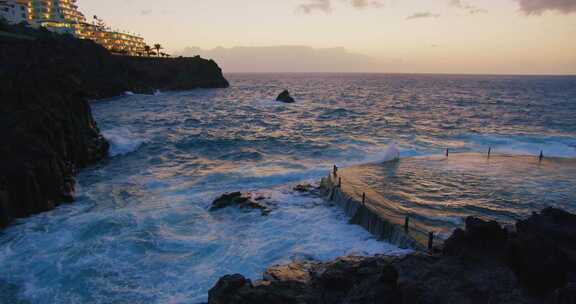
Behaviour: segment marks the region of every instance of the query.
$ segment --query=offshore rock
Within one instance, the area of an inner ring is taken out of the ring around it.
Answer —
[[[297,192],[310,192],[317,189],[312,185],[310,184],[296,184],[298,185],[294,186],[293,190]]]
[[[465,221],[465,230],[459,229],[455,230],[453,234],[445,241],[443,250],[445,255],[475,255],[479,254],[484,255],[490,253],[503,254],[506,243],[508,239],[508,232],[495,221],[486,221],[472,217],[468,217]]]
[[[276,101],[278,101],[286,103],[293,103],[295,102],[294,98],[290,95],[289,91],[285,90],[281,93],[280,93],[276,99]]]
[[[545,209],[539,214],[535,214],[528,219],[517,223],[517,233],[509,233],[497,223],[474,218],[466,219],[466,229],[456,231],[446,243],[446,247],[442,254],[414,253],[398,257],[379,255],[372,257],[343,257],[331,262],[295,262],[285,265],[271,267],[264,274],[262,280],[253,283],[236,274],[234,279],[245,283],[235,290],[221,287],[232,285],[219,283],[209,292],[209,304],[248,303],[324,303],[328,304],[393,303],[411,304],[456,303],[474,304],[487,303],[548,303],[553,304],[576,303],[576,284],[572,250],[576,244],[575,235],[576,216],[557,209]],[[546,271],[538,263],[549,266],[559,262],[563,269],[555,266]],[[535,237],[543,248],[529,247]],[[538,282],[533,276],[537,273],[543,275]],[[552,246],[556,251],[548,252],[548,246]],[[553,240],[552,244],[545,242],[546,238]],[[524,250],[537,248],[535,252]],[[542,252],[550,255],[541,257]]]
[[[345,257],[329,263],[314,263],[308,262],[294,263],[287,266],[277,266],[269,269],[265,275],[265,279],[252,284],[241,275],[227,276],[223,277],[209,292],[209,304],[238,303],[292,303],[296,304],[305,303],[336,303],[335,301],[345,301],[340,303],[397,303],[399,294],[396,284],[397,273],[385,260],[378,258]],[[239,288],[230,288],[231,284]],[[363,289],[370,289],[363,293]],[[373,299],[379,302],[370,301]],[[232,282],[241,282],[236,284]]]
[[[252,198],[252,193],[244,194],[240,192],[234,192],[232,193],[226,193],[214,200],[211,206],[210,211],[214,211],[234,206],[243,209],[256,209],[260,210],[262,215],[268,215],[271,211],[268,206],[261,202],[265,198],[260,196],[255,199]]]

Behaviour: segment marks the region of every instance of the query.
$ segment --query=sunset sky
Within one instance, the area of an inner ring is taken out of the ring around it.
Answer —
[[[361,72],[540,74],[576,74],[576,0],[321,0],[78,0],[79,8],[90,19],[94,14],[104,19],[112,27],[137,33],[144,36],[149,43],[161,43],[171,54],[200,55],[216,59],[226,72],[251,71],[296,72],[300,71]]]

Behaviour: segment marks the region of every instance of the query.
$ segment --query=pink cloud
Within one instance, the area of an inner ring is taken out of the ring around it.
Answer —
[[[547,11],[555,11],[566,14],[572,13],[576,12],[576,0],[518,0],[520,7],[521,11],[528,15],[539,15]]]

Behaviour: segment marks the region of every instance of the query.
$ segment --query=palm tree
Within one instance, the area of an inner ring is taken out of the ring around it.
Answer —
[[[146,45],[144,47],[144,51],[145,51],[148,57],[150,57],[152,49],[150,46]]]
[[[160,57],[160,50],[164,48],[160,45],[162,44],[155,44],[154,47],[155,48],[157,52],[155,52],[159,55],[157,56]]]

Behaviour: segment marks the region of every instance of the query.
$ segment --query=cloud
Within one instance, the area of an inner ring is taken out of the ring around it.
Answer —
[[[520,10],[524,13],[528,15],[539,15],[547,11],[555,11],[566,14],[572,13],[576,12],[576,0],[516,0],[519,2]]]
[[[375,0],[372,1],[368,0],[351,0],[351,5],[356,8],[376,7],[381,7],[382,5],[383,4],[379,1]]]
[[[416,13],[405,18],[407,20],[419,19],[424,18],[436,18],[440,17],[440,15],[429,12],[418,12],[420,13]]]
[[[199,55],[206,58],[211,58],[218,62],[225,72],[371,72],[377,72],[383,69],[381,63],[369,56],[350,52],[344,48],[314,48],[307,46],[271,46],[267,47],[237,47],[227,48],[219,47],[212,49],[203,49],[195,47],[189,47],[176,55],[189,56]]]
[[[298,11],[302,12],[306,14],[309,14],[315,11],[321,11],[327,13],[332,12],[333,0],[307,0],[309,1],[298,6]],[[355,8],[360,9],[370,7],[381,7],[382,5],[381,0],[339,0],[345,2]]]
[[[305,4],[301,4],[298,8],[298,10],[304,13],[309,14],[316,10],[321,11],[328,13],[332,11],[332,7],[331,2],[330,0],[309,0],[311,1]]]
[[[488,12],[484,9],[477,7],[466,2],[461,0],[449,0],[449,5],[453,7],[465,10],[470,14],[472,15],[482,13],[486,13]]]

